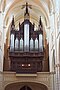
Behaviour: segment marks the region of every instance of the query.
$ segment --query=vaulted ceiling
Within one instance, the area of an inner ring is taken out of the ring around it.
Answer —
[[[4,14],[4,21],[6,26],[9,27],[10,24],[13,16],[14,14],[15,20],[15,25],[17,29],[18,27],[19,22],[22,22],[24,19],[24,15],[25,9],[22,9],[22,5],[25,5],[27,1],[30,6],[31,4],[32,9],[29,8],[30,17],[30,21],[31,19],[32,23],[35,23],[37,25],[39,21],[40,15],[42,17],[42,21],[45,26],[49,26],[49,14],[51,7],[52,9],[53,4],[53,0],[0,0],[1,4],[2,2],[1,9],[3,10]]]
[[[49,18],[50,14],[49,16],[51,8],[53,8],[53,3],[54,5],[53,1],[55,0],[0,0],[0,12],[3,11],[4,15],[4,25],[5,29],[4,27],[5,35],[6,38],[7,36],[9,31],[10,25],[14,14],[15,22],[15,26],[17,30],[19,22],[21,23],[24,19],[24,15],[25,9],[26,8],[22,9],[22,5],[25,5],[26,3],[27,2],[30,6],[31,4],[32,9],[29,8],[28,11],[29,9],[30,16],[30,20],[33,24],[34,22],[37,29],[39,21],[40,15],[42,18],[41,17],[44,27],[44,28],[49,27],[50,27],[49,24],[50,26]],[[48,37],[48,33],[46,30],[46,34]]]
[[[5,16],[5,19],[4,19],[6,22],[6,26],[9,20],[10,18],[10,21],[12,17],[14,14],[16,25],[17,27],[19,20],[21,22],[23,20],[24,16],[25,9],[20,9],[22,8],[22,4],[23,6],[27,1],[28,3],[28,4],[32,5],[32,9],[29,9],[30,14],[30,18],[32,22],[38,23],[40,15],[41,17],[42,15],[42,18],[45,22],[47,24],[49,19],[48,18],[49,11],[51,6],[52,7],[53,2],[50,0],[4,0],[0,1],[2,2],[2,8],[4,12]]]

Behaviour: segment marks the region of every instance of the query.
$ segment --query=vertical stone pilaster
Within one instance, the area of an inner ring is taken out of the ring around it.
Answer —
[[[57,64],[56,67],[56,90],[60,90],[60,64]]]
[[[4,15],[2,11],[0,14],[0,28],[1,36],[1,40],[0,53],[0,70],[2,73],[3,69],[3,62],[4,50],[4,34],[3,25],[3,21]]]
[[[54,42],[52,37],[54,37],[55,27],[55,13],[54,9],[51,9],[50,12],[49,21],[50,19],[50,25],[49,38],[49,56],[50,68],[50,72],[52,72],[52,66],[53,68],[52,63],[52,51],[53,47],[52,49]]]
[[[4,90],[3,79],[3,75],[0,71],[0,90]]]

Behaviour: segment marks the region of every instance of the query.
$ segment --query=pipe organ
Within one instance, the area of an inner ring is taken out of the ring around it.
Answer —
[[[34,24],[31,23],[28,17],[29,17],[28,7],[26,4],[26,11],[24,15],[24,21],[20,24],[19,22],[19,29],[17,30],[15,29],[14,18],[15,17],[13,17],[11,25],[10,36],[10,46],[9,51],[10,65],[10,69],[11,71],[15,71],[17,73],[35,73],[43,71],[43,67],[44,53],[43,37],[43,28],[41,20],[41,16],[39,22],[39,27],[37,31],[34,31]]]

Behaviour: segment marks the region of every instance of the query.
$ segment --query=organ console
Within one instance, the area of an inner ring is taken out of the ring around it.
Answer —
[[[10,65],[10,69],[11,71],[15,71],[17,73],[35,73],[43,71],[43,67],[44,53],[44,45],[43,41],[44,43],[43,38],[43,27],[41,19],[41,16],[39,22],[39,23],[38,27],[39,26],[37,31],[34,30],[34,24],[31,23],[29,18],[30,16],[29,17],[28,7],[28,3],[26,3],[26,10],[24,14],[24,20],[20,25],[20,21],[19,24],[19,28],[17,31],[15,28],[14,17],[13,17],[11,25],[10,36],[10,46],[9,51]]]

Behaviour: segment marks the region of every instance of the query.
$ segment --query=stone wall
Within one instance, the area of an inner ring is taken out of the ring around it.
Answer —
[[[17,88],[21,88],[21,86],[26,85],[30,86],[32,89],[33,90],[37,90],[37,89],[39,90],[41,90],[36,87],[43,88],[44,88],[44,87],[48,89],[46,90],[53,90],[53,78],[54,74],[52,73],[47,72],[46,74],[46,72],[42,72],[35,74],[26,74],[22,76],[22,74],[19,75],[21,76],[16,76],[16,73],[12,72],[14,73],[10,72],[2,72],[4,73],[0,73],[0,90],[8,90],[6,89],[4,88],[9,88],[10,86],[15,88],[17,90],[15,87],[17,84],[18,87]],[[9,90],[13,90],[11,88]],[[44,90],[46,89],[41,89]],[[19,90],[20,89],[18,89],[18,90]],[[35,88],[35,89],[34,89],[34,88]]]

